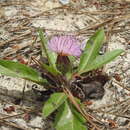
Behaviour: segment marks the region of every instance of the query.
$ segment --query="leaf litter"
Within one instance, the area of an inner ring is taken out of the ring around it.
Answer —
[[[39,39],[36,39],[37,36],[36,31],[38,27],[44,28],[50,37],[57,34],[73,34],[80,38],[84,40],[93,34],[97,28],[101,27],[105,27],[106,35],[107,33],[105,48],[107,51],[119,48],[124,49],[125,53],[112,62],[107,65],[103,68],[103,72],[105,72],[109,78],[102,86],[102,97],[98,100],[88,98],[87,101],[92,101],[91,105],[87,105],[86,110],[89,114],[96,118],[95,123],[102,129],[130,129],[130,101],[129,97],[130,91],[130,52],[129,48],[130,36],[129,38],[130,32],[130,5],[129,1],[124,2],[118,1],[90,1],[80,0],[78,1],[70,0],[70,3],[64,6],[57,1],[36,0],[32,0],[28,2],[24,0],[18,1],[8,1],[2,0],[0,3],[1,8],[0,15],[1,19],[0,20],[0,58],[7,58],[9,57],[13,60],[19,60],[18,55],[22,57],[27,62],[32,55],[37,59],[39,59],[40,49]],[[41,97],[42,94],[32,90],[32,83],[26,81],[24,98],[21,102],[23,88],[25,81],[18,79],[2,76],[0,78],[1,85],[0,86],[1,91],[0,98],[0,114],[1,129],[11,129],[13,130],[18,128],[20,129],[29,130],[52,129],[52,119],[45,120],[41,118],[41,114],[42,102],[37,100],[37,97]],[[14,106],[16,111],[9,113],[3,110],[3,108],[8,108],[8,105]],[[24,120],[26,113],[30,114],[29,121]],[[41,86],[37,86],[37,90],[43,92],[43,88]],[[32,45],[35,40],[32,52],[30,45]],[[37,109],[37,106],[41,106],[41,108]],[[16,101],[20,101],[16,104]],[[96,120],[100,120],[100,122]]]

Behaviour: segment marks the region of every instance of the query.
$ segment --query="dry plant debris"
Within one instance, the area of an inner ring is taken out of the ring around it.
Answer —
[[[130,0],[121,1],[123,0],[98,0],[100,1],[94,0],[77,0],[79,1],[70,0],[70,4],[64,5],[60,4],[58,0],[47,1],[45,0],[32,0],[28,1],[22,0],[11,0],[9,1],[3,0],[0,1],[0,58],[15,60],[26,63],[30,63],[30,56],[35,56],[33,57],[39,58],[40,48],[39,39],[37,39],[37,28],[42,27],[50,37],[55,34],[73,34],[80,38],[85,40],[94,33],[96,29],[100,27],[104,27],[106,32],[106,43],[102,51],[102,53],[107,50],[111,50],[119,48],[124,49],[125,53],[119,57],[114,61],[104,67],[104,71],[112,78],[104,85],[105,90],[105,94],[101,100],[95,100],[87,101],[86,106],[86,111],[95,118],[95,123],[101,130],[112,129],[118,130],[119,129],[125,130],[130,129]],[[3,130],[9,129],[10,130],[20,129],[23,130],[52,130],[52,119],[44,120],[41,115],[42,102],[36,100],[37,95],[32,89],[32,83],[26,82],[25,92],[23,100],[21,102],[23,88],[25,84],[24,80],[12,78],[4,76],[0,76],[0,129]],[[37,86],[38,89],[44,89],[40,86]],[[37,111],[37,106],[41,106],[38,110]],[[91,125],[89,129],[97,129],[95,128],[91,128]],[[33,52],[32,49],[32,44],[33,46]]]

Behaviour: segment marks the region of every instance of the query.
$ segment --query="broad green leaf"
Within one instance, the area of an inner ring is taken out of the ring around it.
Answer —
[[[123,52],[125,52],[121,49],[117,49],[109,52],[107,52],[103,55],[96,56],[98,57],[93,61],[92,60],[91,64],[88,65],[81,73],[87,72],[92,70],[95,69],[102,67],[105,63],[106,64],[111,61],[116,57],[118,56]]]
[[[90,39],[89,39],[87,43],[84,51],[82,55],[81,56],[79,65],[78,69],[78,73],[82,73],[80,72],[83,71],[96,57],[99,53],[99,51],[105,39],[105,34],[103,29],[98,30]]]
[[[81,122],[83,123],[81,124],[85,124],[86,123],[86,119],[79,113],[75,107],[71,104],[71,110],[74,116]],[[79,102],[83,108],[83,104],[79,101]]]
[[[43,63],[41,65],[42,68],[53,74],[57,74],[57,72],[53,67]]]
[[[42,46],[42,55],[43,53],[44,52],[48,60],[49,64],[49,65],[53,67],[53,71],[55,68],[55,73],[52,74],[57,74],[61,73],[57,70],[56,66],[57,54],[49,50],[47,45],[47,41],[44,35],[44,34],[40,28],[39,31],[38,31]],[[44,55],[43,54],[43,56],[44,56]]]
[[[40,83],[38,84],[46,83],[47,81],[41,77],[39,73],[30,67],[27,66],[23,64],[21,64],[17,62],[6,60],[0,60],[0,73],[3,75],[15,77],[21,78],[33,81],[33,82]]]
[[[87,127],[83,124],[85,123],[85,119],[79,114],[81,113],[79,113],[75,110],[70,105],[67,101],[67,100],[64,102],[65,103],[60,106],[58,114],[56,116],[55,125],[54,123],[56,130],[87,130]]]
[[[49,99],[48,99],[44,105],[42,112],[44,117],[47,117],[48,116],[53,112],[62,104],[63,104],[63,103],[67,98],[67,96],[63,93],[54,93],[54,95],[53,93]]]

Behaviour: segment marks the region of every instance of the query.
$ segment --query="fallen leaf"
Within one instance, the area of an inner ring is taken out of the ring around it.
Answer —
[[[26,60],[21,56],[19,56],[18,54],[17,59],[21,64],[23,64],[27,65],[28,63],[28,61],[24,61]]]
[[[110,127],[112,128],[116,128],[117,127],[117,123],[113,120],[109,119],[107,120],[108,122]]]
[[[29,121],[31,118],[31,117],[29,113],[25,113],[23,117],[23,118],[25,121]]]
[[[11,57],[5,57],[2,59],[7,60],[13,60],[13,58]]]
[[[93,102],[89,100],[85,101],[82,103],[85,105],[92,105]]]
[[[15,107],[14,106],[10,106],[2,109],[8,113],[14,112],[15,111]]]

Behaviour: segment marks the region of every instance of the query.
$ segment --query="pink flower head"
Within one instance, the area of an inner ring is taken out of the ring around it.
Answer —
[[[75,56],[79,57],[80,56],[82,52],[80,48],[80,44],[78,40],[74,37],[72,36],[67,35],[65,36],[55,36],[49,41],[48,45],[49,49],[50,49],[55,52],[59,54],[60,55],[65,56],[72,55],[70,56]]]

